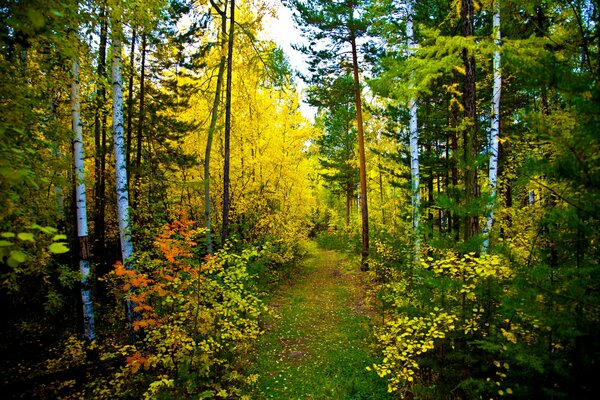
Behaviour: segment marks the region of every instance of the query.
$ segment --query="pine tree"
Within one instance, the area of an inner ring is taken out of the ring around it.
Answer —
[[[328,87],[339,73],[352,75],[354,83],[353,91],[355,104],[359,160],[360,204],[361,208],[362,243],[361,268],[368,269],[369,239],[369,230],[366,165],[365,145],[362,108],[360,68],[359,69],[357,40],[364,37],[368,23],[364,18],[364,1],[348,0],[341,2],[319,1],[307,2],[299,0],[290,0],[288,3],[295,12],[294,17],[304,34],[311,43],[310,47],[304,46],[298,48],[309,57],[309,71],[311,76],[305,78],[308,83],[312,85]]]
[[[350,224],[351,205],[359,183],[359,172],[355,165],[356,155],[355,151],[357,134],[354,123],[356,117],[353,88],[354,84],[352,76],[341,76],[334,81],[330,87],[326,88],[313,87],[309,91],[308,102],[322,111],[317,121],[323,126],[324,134],[315,142],[319,147],[319,162],[325,171],[321,175],[331,188],[333,193],[345,195],[346,225]]]

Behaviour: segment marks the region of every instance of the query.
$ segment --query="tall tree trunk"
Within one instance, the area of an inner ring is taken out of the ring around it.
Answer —
[[[141,172],[141,168],[143,137],[143,131],[145,120],[145,75],[147,43],[147,36],[144,32],[142,35],[141,53],[140,76],[139,107],[137,133],[136,159],[135,168],[131,171],[135,173],[135,180],[133,195],[134,199],[133,200],[134,208],[136,208],[141,190],[140,184]]]
[[[500,51],[501,41],[500,18],[500,0],[495,0],[494,5],[493,25],[495,45],[496,46],[493,58],[493,70],[494,78],[491,117],[490,151],[489,166],[489,175],[490,193],[491,197],[483,246],[484,252],[488,251],[493,223],[494,210],[497,191],[498,163],[500,123],[500,108],[501,88],[502,78],[500,66],[501,58]]]
[[[95,253],[97,258],[101,255],[105,255],[105,181],[106,159],[106,114],[105,110],[106,96],[106,58],[107,36],[108,25],[105,6],[103,6],[100,12],[100,40],[98,54],[98,61],[96,73],[99,84],[97,91],[96,105],[94,125],[95,147],[95,175],[94,190],[95,206],[94,225]]]
[[[227,28],[227,2],[226,0],[222,11],[212,0],[213,7],[214,7],[221,16],[221,40],[220,47],[221,55],[218,70],[215,94],[208,133],[204,163],[204,212],[205,220],[207,253],[211,254],[213,253],[211,225],[210,175],[210,161],[213,137],[217,125],[219,104],[221,100],[221,92],[226,60],[225,50],[226,46]]]
[[[357,127],[357,132],[359,148],[359,163],[361,210],[362,230],[362,241],[361,264],[361,270],[368,270],[369,238],[368,215],[367,186],[366,173],[366,163],[364,137],[361,94],[357,52],[356,39],[352,31],[351,43],[352,53],[352,63],[354,82],[354,91],[356,111]]]
[[[458,161],[459,154],[458,150],[459,146],[459,141],[457,129],[459,124],[458,119],[458,110],[456,105],[451,105],[450,120],[450,125],[452,128],[449,134],[449,139],[451,151],[451,155],[450,159],[451,169],[450,179],[452,188],[452,197],[454,205],[454,210],[452,213],[450,230],[456,243],[460,240],[460,215],[458,210],[461,204],[461,199],[457,191],[459,180]]]
[[[385,222],[386,218],[385,214],[384,199],[383,176],[382,166],[381,159],[381,155],[379,152],[378,157],[379,186],[380,198],[380,203],[382,222],[382,227],[385,227]]]
[[[80,255],[79,266],[81,277],[81,293],[83,310],[84,330],[84,335],[87,340],[91,341],[96,337],[95,328],[93,306],[91,296],[90,273],[87,210],[87,205],[84,166],[83,136],[80,109],[80,97],[79,64],[78,60],[74,58],[72,68],[72,79],[73,77],[71,92],[72,126],[74,132],[73,143],[73,148],[75,172],[75,189],[77,224],[77,232]]]
[[[352,197],[353,199],[352,191],[347,188],[346,187],[345,194],[345,224],[347,228],[350,224],[350,219],[352,203]]]
[[[411,95],[409,102],[409,106],[410,120],[409,124],[410,136],[409,142],[410,152],[411,178],[411,188],[412,222],[413,226],[415,261],[419,261],[420,245],[419,232],[420,210],[420,189],[419,151],[418,142],[419,136],[418,129],[417,106],[415,96]],[[415,47],[413,21],[413,4],[411,0],[406,3],[407,11],[407,16],[406,27],[408,54],[411,56]]]
[[[223,174],[223,213],[221,239],[223,246],[228,238],[229,222],[229,215],[230,201],[229,196],[230,174],[230,145],[231,123],[231,106],[232,84],[232,72],[233,52],[234,38],[235,16],[235,0],[231,0],[230,21],[230,25],[228,41],[227,72],[226,97],[226,111],[224,143],[225,148]]]
[[[128,170],[128,177],[131,178],[131,159],[132,137],[133,102],[134,97],[133,94],[133,90],[135,70],[135,45],[137,37],[136,29],[133,29],[131,41],[130,58],[130,74],[128,82],[127,115],[127,124],[126,155],[126,159]]]
[[[463,96],[464,116],[467,122],[463,132],[464,159],[465,169],[465,207],[466,213],[464,219],[464,237],[465,241],[479,233],[479,219],[476,211],[471,209],[474,205],[474,199],[478,197],[477,166],[476,167],[477,151],[476,96],[475,65],[475,59],[473,54],[469,50],[465,48],[462,55],[465,68],[465,74],[463,88]],[[473,19],[474,13],[472,0],[462,0],[461,14],[462,22],[462,36],[469,37],[473,36]]]
[[[122,58],[122,44],[121,40],[122,34],[122,28],[119,22],[113,22],[112,36],[113,52],[112,58],[113,112],[113,127],[115,162],[116,186],[118,217],[120,239],[122,258],[123,263],[128,270],[134,269],[133,257],[134,251],[131,234],[129,203],[129,194],[127,182],[127,169],[125,151],[123,117],[122,74],[121,70]],[[134,338],[133,331],[133,322],[138,318],[134,310],[135,306],[134,301],[128,300],[126,306],[127,316],[130,329]]]

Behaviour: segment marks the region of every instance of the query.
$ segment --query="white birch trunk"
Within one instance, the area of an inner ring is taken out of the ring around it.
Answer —
[[[410,154],[412,193],[412,211],[413,229],[415,236],[415,259],[418,260],[420,249],[420,242],[418,237],[418,233],[420,216],[420,194],[419,190],[420,184],[419,159],[419,154],[418,139],[419,135],[418,130],[417,107],[416,100],[413,93],[409,102],[410,123],[409,121],[410,140],[409,144],[410,150]],[[412,0],[406,2],[407,16],[406,29],[408,53],[409,57],[412,56],[415,46],[413,20],[413,5]]]
[[[491,200],[489,206],[489,212],[485,229],[484,252],[488,251],[490,241],[489,237],[492,229],[495,203],[496,203],[498,166],[499,143],[500,121],[500,103],[502,78],[500,66],[501,57],[500,52],[501,41],[500,18],[500,0],[495,0],[494,4],[493,27],[495,44],[495,48],[493,58],[493,72],[494,76],[493,93],[491,115],[491,127],[489,157],[489,180]]]
[[[76,184],[75,185],[76,208],[77,220],[77,233],[79,241],[80,251],[80,258],[79,265],[81,277],[81,292],[83,308],[84,330],[84,335],[87,340],[92,340],[96,337],[95,328],[93,306],[89,279],[90,275],[88,230],[85,176],[84,169],[84,158],[82,126],[80,112],[80,94],[79,71],[79,62],[74,58],[72,68],[72,85],[71,96],[72,118],[72,128],[74,132],[73,143],[73,148]]]
[[[129,194],[127,182],[127,169],[125,149],[122,87],[123,85],[121,68],[122,62],[122,45],[121,38],[122,30],[119,22],[113,23],[113,34],[112,77],[113,93],[112,91],[113,105],[113,130],[115,163],[116,185],[118,218],[122,259],[126,269],[130,270],[134,268],[133,261],[133,255],[134,251],[131,234],[129,203]],[[127,310],[127,316],[131,331],[133,332],[132,324],[135,319],[134,303],[128,299],[126,306]]]

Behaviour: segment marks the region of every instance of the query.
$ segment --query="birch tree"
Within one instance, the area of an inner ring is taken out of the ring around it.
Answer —
[[[494,77],[491,116],[491,127],[489,157],[489,180],[491,200],[489,206],[489,212],[485,229],[484,250],[486,253],[489,247],[490,240],[489,236],[492,229],[496,194],[497,194],[498,156],[499,149],[500,113],[500,104],[502,77],[500,67],[501,57],[500,52],[501,40],[500,17],[500,0],[494,1],[493,30],[495,45],[493,60],[493,73]]]
[[[127,171],[124,134],[123,99],[122,89],[123,83],[121,67],[122,63],[122,27],[119,21],[113,20],[112,43],[113,47],[112,64],[112,82],[113,90],[112,94],[113,106],[113,128],[116,182],[117,206],[119,230],[122,260],[127,270],[134,269],[133,258],[134,251],[131,234],[129,203],[129,195],[127,179]],[[132,324],[135,319],[134,303],[128,299],[126,307],[128,320],[130,325],[130,329],[132,329]]]
[[[420,215],[420,194],[419,190],[420,184],[419,161],[419,149],[418,144],[419,134],[418,129],[417,108],[415,95],[411,94],[409,105],[410,120],[409,124],[410,136],[410,153],[411,177],[412,199],[412,211],[413,229],[415,237],[415,260],[418,260],[420,248],[420,244],[418,235]],[[406,28],[408,52],[409,58],[413,53],[415,46],[413,19],[413,1],[409,0],[406,4],[407,19],[406,24]]]
[[[72,128],[74,132],[73,143],[73,147],[75,174],[76,181],[75,187],[77,229],[80,255],[79,266],[81,277],[81,293],[83,309],[84,329],[84,335],[86,339],[91,341],[96,337],[95,328],[93,306],[91,296],[90,277],[89,248],[86,191],[84,165],[83,137],[80,110],[81,105],[80,96],[79,67],[79,61],[75,57],[72,66],[71,104],[72,114]]]

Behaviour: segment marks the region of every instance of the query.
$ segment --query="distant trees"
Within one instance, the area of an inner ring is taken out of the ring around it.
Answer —
[[[349,225],[352,204],[359,185],[359,172],[356,164],[356,154],[357,132],[354,121],[356,117],[353,86],[354,87],[353,77],[346,75],[335,79],[330,87],[326,88],[312,87],[309,92],[309,101],[313,106],[320,107],[322,111],[318,118],[318,123],[322,125],[323,135],[316,140],[320,154],[319,161],[324,170],[322,176],[332,191],[343,195],[345,199],[345,224]]]
[[[353,77],[353,92],[355,108],[358,145],[360,194],[362,255],[361,264],[363,269],[368,269],[369,232],[366,158],[362,104],[361,81],[359,63],[358,40],[365,35],[368,24],[364,14],[365,2],[353,0],[341,2],[331,2],[327,1],[307,2],[300,0],[290,0],[289,4],[295,10],[294,17],[300,28],[311,44],[300,48],[308,57],[310,76],[305,77],[308,83],[315,86],[326,88],[331,86],[333,82],[338,76],[346,74]]]

